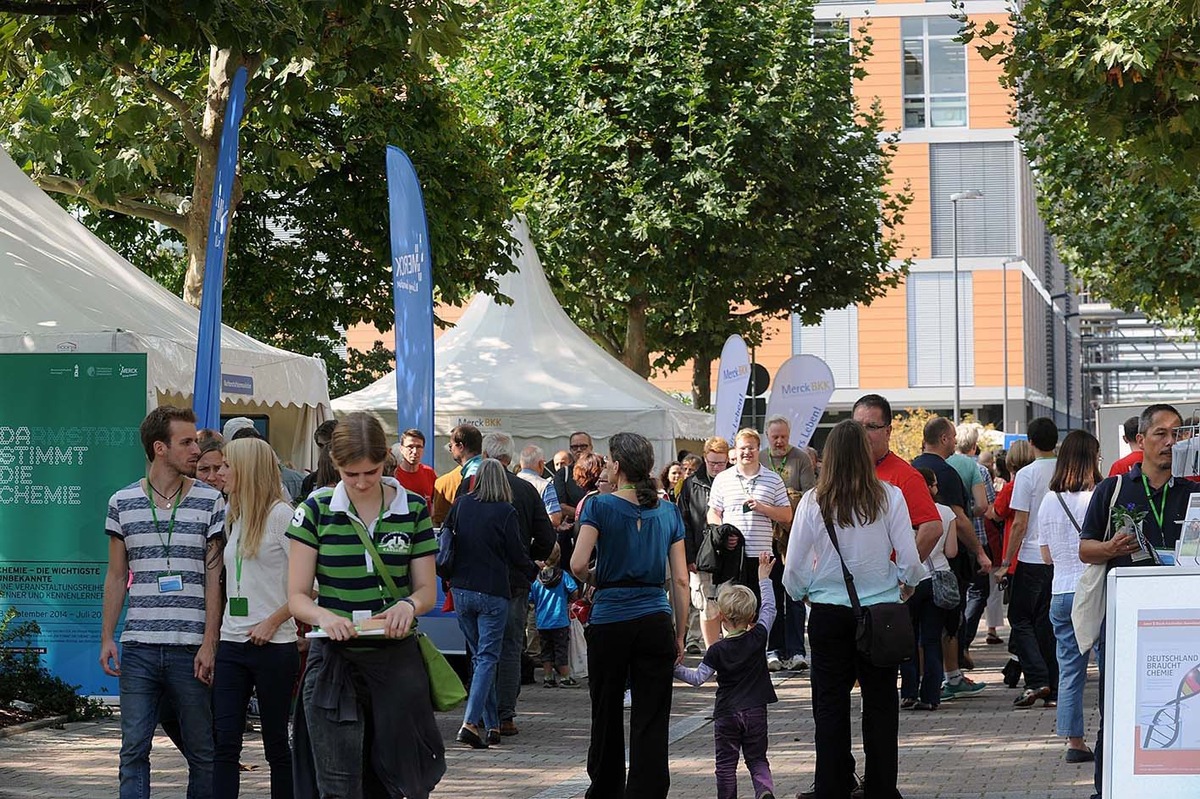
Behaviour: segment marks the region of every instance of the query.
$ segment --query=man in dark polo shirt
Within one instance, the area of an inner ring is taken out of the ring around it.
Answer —
[[[1139,417],[1137,440],[1143,451],[1143,460],[1124,475],[1105,479],[1095,489],[1082,525],[1079,557],[1086,563],[1107,563],[1111,566],[1156,565],[1157,554],[1141,546],[1135,536],[1119,533],[1106,540],[1114,491],[1119,491],[1115,499],[1118,504],[1143,513],[1142,532],[1149,549],[1173,549],[1180,534],[1180,523],[1185,517],[1190,495],[1200,489],[1200,485],[1184,479],[1171,479],[1172,449],[1182,417],[1172,405],[1156,404],[1146,408]],[[1101,797],[1104,690],[1103,651],[1104,633],[1102,629],[1099,664],[1101,669],[1099,706],[1101,717],[1095,749],[1095,799]]]
[[[917,468],[928,468],[936,474],[939,490],[939,500],[953,510],[956,518],[955,531],[959,544],[959,554],[949,561],[961,583],[959,621],[966,596],[965,585],[976,573],[990,571],[992,565],[976,533],[967,511],[970,506],[967,490],[958,472],[945,460],[956,451],[957,436],[955,425],[945,417],[934,417],[927,422],[923,431],[923,451],[911,464]],[[956,636],[943,641],[943,654],[946,682],[941,699],[945,701],[976,694],[986,688],[986,683],[976,683],[964,675],[959,666],[959,649]]]

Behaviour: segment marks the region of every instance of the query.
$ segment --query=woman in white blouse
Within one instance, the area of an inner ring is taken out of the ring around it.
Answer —
[[[1054,565],[1051,595],[1050,618],[1056,639],[1059,676],[1056,694],[1046,704],[1057,701],[1056,734],[1067,739],[1066,761],[1072,763],[1092,762],[1093,754],[1084,741],[1083,695],[1089,656],[1079,651],[1071,619],[1074,592],[1086,565],[1079,558],[1080,531],[1095,486],[1102,478],[1099,468],[1099,441],[1088,432],[1077,430],[1067,434],[1060,448],[1055,470],[1038,514],[1041,551],[1044,562]]]
[[[866,781],[871,797],[897,798],[899,700],[897,690],[897,667],[876,667],[858,653],[855,640],[856,623],[838,556],[827,530],[825,519],[832,521],[841,553],[863,606],[901,600],[900,583],[915,587],[927,573],[917,553],[909,512],[900,490],[877,479],[863,426],[850,420],[837,423],[826,442],[822,469],[815,488],[804,495],[794,515],[783,578],[784,586],[794,600],[810,599],[809,633],[816,757],[814,797],[846,797],[854,786],[855,763],[851,750],[851,692],[856,679],[861,687]]]

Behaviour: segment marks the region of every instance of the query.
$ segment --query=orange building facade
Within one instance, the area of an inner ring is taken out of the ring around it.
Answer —
[[[848,23],[849,32],[865,25],[874,45],[866,76],[855,88],[864,107],[877,98],[886,116],[885,128],[900,138],[893,164],[893,184],[914,196],[902,226],[900,254],[913,260],[905,282],[870,305],[829,311],[818,326],[801,326],[797,319],[770,322],[766,339],[753,355],[771,374],[792,354],[815,354],[829,362],[837,386],[824,421],[825,429],[847,415],[855,399],[866,392],[886,395],[896,410],[921,407],[951,415],[954,397],[954,334],[959,336],[959,386],[962,411],[1019,433],[1033,416],[1052,416],[1062,428],[1080,425],[1080,352],[1074,291],[1037,211],[1030,170],[1016,139],[1010,94],[1000,85],[1000,66],[983,59],[974,46],[954,43],[959,28],[951,2],[821,2],[816,9],[819,30]],[[995,0],[968,0],[966,10],[981,28],[989,21],[1007,26],[1006,4]],[[690,389],[691,365],[674,373],[653,378],[662,389],[687,393]],[[959,272],[957,281],[958,327],[954,324],[956,248]],[[982,198],[950,200],[952,195],[978,192]]]

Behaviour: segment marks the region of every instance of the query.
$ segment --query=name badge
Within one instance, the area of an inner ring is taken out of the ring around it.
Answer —
[[[248,605],[248,598],[244,597],[228,597],[228,609],[230,617],[247,617],[249,612]]]
[[[181,574],[162,574],[157,579],[159,593],[164,593],[181,592],[184,588]]]
[[[368,610],[352,610],[352,621],[357,626],[371,618],[373,614]]]

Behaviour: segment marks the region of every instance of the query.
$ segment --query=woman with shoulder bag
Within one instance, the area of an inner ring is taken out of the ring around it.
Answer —
[[[936,502],[938,489],[937,476],[929,468],[919,468],[919,472],[925,480],[941,518],[942,534],[926,561],[930,574],[915,587],[913,594],[907,601],[916,638],[916,653],[912,659],[901,664],[901,709],[934,711],[940,705],[944,672],[942,646],[943,638],[952,632],[946,629],[952,619],[957,627],[958,588],[957,578],[952,574],[948,559],[958,554],[957,537],[954,533],[955,515],[950,507]],[[942,580],[944,585],[952,587],[951,596],[940,596],[935,580]],[[951,599],[955,613],[950,612]]]
[[[1081,527],[1096,485],[1102,478],[1099,468],[1099,441],[1088,432],[1077,430],[1068,434],[1061,445],[1055,470],[1038,514],[1042,558],[1055,567],[1051,589],[1050,619],[1055,636],[1059,675],[1057,687],[1056,734],[1067,739],[1066,761],[1070,763],[1092,762],[1095,757],[1084,741],[1083,695],[1090,653],[1080,653],[1071,617],[1075,589],[1087,565],[1078,557]]]
[[[472,656],[473,672],[462,725],[456,739],[474,748],[485,748],[501,741],[496,678],[511,597],[509,567],[519,570],[532,581],[539,572],[522,544],[517,513],[512,503],[513,496],[501,462],[489,458],[481,461],[472,490],[459,496],[451,508],[447,523],[453,518],[454,556],[449,578],[459,624]]]
[[[429,676],[414,629],[416,617],[432,609],[436,599],[435,557],[438,546],[425,500],[382,473],[389,450],[381,424],[367,413],[352,413],[336,426],[328,450],[341,478],[336,487],[317,489],[298,506],[289,529],[289,607],[297,620],[316,626],[327,637],[313,639],[301,688],[293,755],[296,762],[297,795],[312,796],[311,776],[320,797],[362,797],[366,790],[417,799],[427,799],[445,772],[444,744],[434,715]],[[320,587],[315,601],[312,595],[314,578]],[[374,773],[364,776],[364,764]]]
[[[810,642],[816,758],[815,786],[812,795],[818,799],[845,799],[854,787],[855,762],[851,749],[851,692],[856,679],[861,689],[865,756],[865,783],[869,796],[890,799],[897,797],[899,702],[896,685],[898,664],[878,665],[858,648],[859,619],[852,605],[858,604],[868,614],[873,606],[900,602],[901,584],[917,586],[927,573],[918,556],[909,513],[900,490],[877,479],[864,428],[850,419],[836,425],[825,442],[823,466],[816,486],[801,499],[792,526],[783,581],[788,592],[797,602],[807,596],[811,603],[808,633]],[[850,585],[859,601],[852,602]]]

